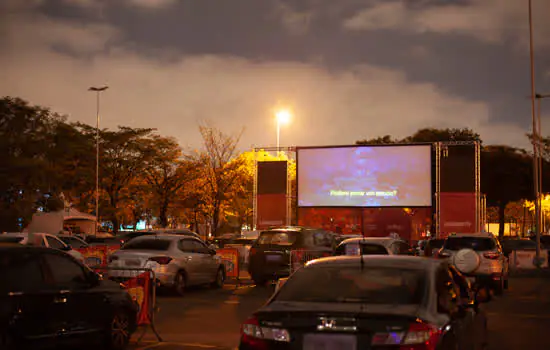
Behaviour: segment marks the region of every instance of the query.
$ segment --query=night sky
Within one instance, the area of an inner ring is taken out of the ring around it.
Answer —
[[[529,147],[525,134],[529,130],[531,118],[529,68],[527,0],[231,0],[0,0],[0,95],[18,96],[69,116],[69,120],[95,124],[95,97],[87,89],[92,86],[110,85],[102,99],[102,126],[112,128],[121,125],[158,128],[159,133],[177,138],[184,147],[199,148],[201,144],[197,125],[206,121],[229,133],[245,128],[240,144],[240,149],[274,145],[276,133],[273,112],[278,106],[291,108],[294,115],[292,123],[281,128],[281,145],[310,145],[349,144],[361,139],[391,134],[396,137],[405,137],[422,127],[470,127],[480,133],[485,143]],[[550,0],[533,0],[536,55],[537,88],[540,93],[550,93]],[[550,134],[550,98],[543,102],[543,131]]]

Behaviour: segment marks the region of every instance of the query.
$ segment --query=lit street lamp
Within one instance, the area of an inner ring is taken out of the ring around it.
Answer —
[[[284,125],[289,123],[291,118],[291,112],[288,110],[284,109],[276,112],[275,117],[276,115],[277,129],[277,140],[276,138],[277,144],[276,142],[277,148],[277,152],[279,152],[280,144],[280,125]]]
[[[94,232],[97,237],[98,226],[99,222],[99,132],[100,110],[100,93],[108,89],[108,86],[104,86],[102,87],[89,87],[88,91],[96,92],[96,175],[95,203],[95,207],[96,223]]]

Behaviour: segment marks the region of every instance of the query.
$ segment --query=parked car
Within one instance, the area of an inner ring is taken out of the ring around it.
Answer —
[[[464,278],[447,261],[406,256],[338,256],[311,261],[282,283],[265,305],[242,324],[239,350],[269,349],[410,349],[482,349],[487,347],[487,324],[485,315],[477,304],[488,301],[487,294],[475,295]]]
[[[389,237],[366,237],[362,238],[352,238],[342,241],[335,250],[335,255],[412,255],[416,255],[416,251],[411,248],[408,243],[402,240]]]
[[[57,235],[57,237],[72,248],[75,249],[80,249],[89,247],[89,244],[87,243],[82,239],[76,236],[70,235]]]
[[[55,349],[65,346],[72,348],[82,348],[94,341],[101,343],[101,348],[117,350],[125,349],[133,332],[136,328],[137,305],[126,291],[117,283],[100,279],[98,275],[69,255],[57,250],[33,246],[15,244],[8,246],[0,246],[0,324],[0,349],[10,350],[50,348]]]
[[[152,236],[143,236],[132,239],[109,257],[109,268],[131,268],[135,269],[148,268],[153,270],[158,283],[162,287],[172,288],[178,295],[184,295],[187,287],[193,285],[210,284],[215,288],[221,288],[225,280],[225,266],[215,251],[207,247],[204,242],[194,237],[183,235],[176,235],[160,234]],[[141,271],[122,271],[117,269],[109,271],[110,277],[119,280],[124,280],[137,276]]]
[[[288,276],[291,269],[291,262],[292,251],[296,251],[292,259],[304,259],[308,260],[324,256],[332,255],[336,246],[335,238],[333,234],[323,230],[301,227],[283,227],[281,228],[274,228],[262,231],[259,236],[250,249],[248,270],[252,278],[257,285],[262,285],[269,281]]]
[[[85,239],[86,243],[88,243],[90,247],[91,246],[103,245],[112,246],[120,246],[125,242],[118,237],[108,234],[103,234],[98,236],[90,235],[86,236]]]
[[[447,259],[454,265],[475,284],[493,290],[496,295],[502,294],[504,290],[508,288],[508,275],[509,269],[508,258],[504,255],[500,243],[492,233],[455,234],[448,236],[438,254],[438,258]]]
[[[8,233],[5,235],[14,237],[20,241],[18,243],[25,245],[32,245],[44,247],[51,248],[63,251],[71,255],[78,260],[82,262],[83,261],[83,257],[81,253],[75,250],[69,245],[63,242],[61,239],[54,235],[45,233],[32,233],[33,241],[29,241],[29,233],[22,232],[20,233]]]

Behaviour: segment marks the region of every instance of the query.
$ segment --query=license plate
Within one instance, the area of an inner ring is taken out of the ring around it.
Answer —
[[[357,340],[356,336],[352,335],[348,335],[336,334],[332,335],[318,334],[306,334],[304,337],[303,350],[331,350],[335,349],[342,350],[357,350]]]
[[[275,261],[280,261],[282,260],[282,256],[278,255],[266,255],[266,261],[274,262]]]
[[[125,263],[126,266],[139,266],[141,265],[141,261],[136,259],[132,259],[134,260],[126,260]]]

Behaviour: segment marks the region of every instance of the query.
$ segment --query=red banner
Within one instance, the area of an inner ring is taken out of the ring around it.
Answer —
[[[257,229],[264,229],[273,226],[281,226],[286,224],[287,208],[287,199],[286,194],[257,194]]]
[[[143,325],[150,324],[151,322],[150,312],[152,299],[152,294],[150,272],[144,272],[136,277],[131,279],[124,283],[124,285],[130,295],[136,302],[139,308],[138,312],[137,321],[137,325]]]
[[[361,234],[361,208],[299,208],[299,219],[298,225],[319,228],[341,234]]]
[[[444,193],[440,193],[440,228],[441,236],[443,237],[451,233],[476,233],[476,212],[477,208],[476,201],[476,193]]]
[[[224,262],[226,277],[239,278],[239,253],[238,249],[234,248],[223,248],[217,250],[217,254],[221,257],[223,264]]]
[[[81,253],[83,257],[84,264],[91,267],[100,266],[107,266],[108,262],[108,257],[116,251],[120,249],[120,246],[114,246],[98,245],[96,246],[90,246],[86,248],[80,248],[75,250]]]

